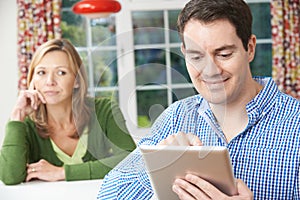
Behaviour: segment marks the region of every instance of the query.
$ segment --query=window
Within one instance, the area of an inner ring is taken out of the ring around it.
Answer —
[[[271,23],[270,4],[270,0],[259,1],[251,0],[247,0],[253,15],[253,21],[252,32],[256,35],[257,39],[256,56],[254,60],[250,65],[253,76],[272,76],[272,50],[271,27]]]
[[[114,17],[103,19],[97,19],[91,20],[79,15],[74,14],[71,10],[72,5],[80,0],[63,0],[62,18],[62,22],[61,26],[62,30],[62,37],[69,39],[76,47],[82,58],[88,74],[89,89],[90,94],[94,96],[112,96],[118,101],[118,88],[117,84],[118,80],[117,63],[117,52],[115,32],[115,21]]]
[[[100,19],[90,20],[72,13],[70,7],[77,1],[71,0],[63,0],[62,23],[63,37],[70,39],[77,48],[88,70],[90,94],[97,96],[111,96],[118,101],[127,121],[128,128],[136,140],[148,133],[151,125],[161,112],[174,101],[196,94],[186,69],[184,59],[180,51],[180,42],[176,28],[177,17],[180,10],[188,0],[158,0],[154,1],[138,0],[123,0],[121,12],[107,19]],[[272,49],[270,15],[270,0],[248,0],[253,16],[253,32],[257,37],[256,57],[251,64],[251,68],[253,75],[271,76],[272,70]]]

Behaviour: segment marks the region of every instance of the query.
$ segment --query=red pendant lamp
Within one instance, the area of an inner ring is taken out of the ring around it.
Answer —
[[[105,18],[109,16],[110,14],[119,12],[121,9],[121,5],[118,1],[114,0],[81,0],[73,5],[72,10],[75,14],[80,14],[85,16],[89,18]]]

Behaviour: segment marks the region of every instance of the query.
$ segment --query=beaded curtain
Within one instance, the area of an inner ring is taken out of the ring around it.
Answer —
[[[20,76],[18,84],[19,89],[22,90],[27,88],[27,77],[28,67],[31,61],[33,54],[38,46],[50,39],[56,38],[60,38],[61,36],[60,22],[61,0],[17,0],[18,12],[17,23],[18,21],[18,60],[19,72]]]
[[[300,100],[300,28],[299,30],[300,22],[300,5],[299,0],[271,0],[271,13],[272,17],[271,22],[272,26],[273,56],[273,73],[272,75],[278,86],[280,90]]]

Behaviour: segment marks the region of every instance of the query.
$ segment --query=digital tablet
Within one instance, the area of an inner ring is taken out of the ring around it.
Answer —
[[[237,194],[236,186],[231,163],[228,151],[226,147],[216,146],[169,146],[161,145],[157,146],[141,145],[139,147],[142,153],[150,180],[154,191],[159,200],[163,200],[170,199],[174,200],[179,199],[176,193],[172,192],[172,186],[176,177],[184,177],[188,173],[195,174],[211,183],[221,191],[229,196]]]

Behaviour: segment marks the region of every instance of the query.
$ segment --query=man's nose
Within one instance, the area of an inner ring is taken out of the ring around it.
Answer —
[[[209,77],[213,76],[218,75],[222,72],[221,71],[219,67],[214,60],[215,59],[209,58],[207,58],[207,60],[206,64],[203,69],[202,74],[206,76],[211,76]]]

